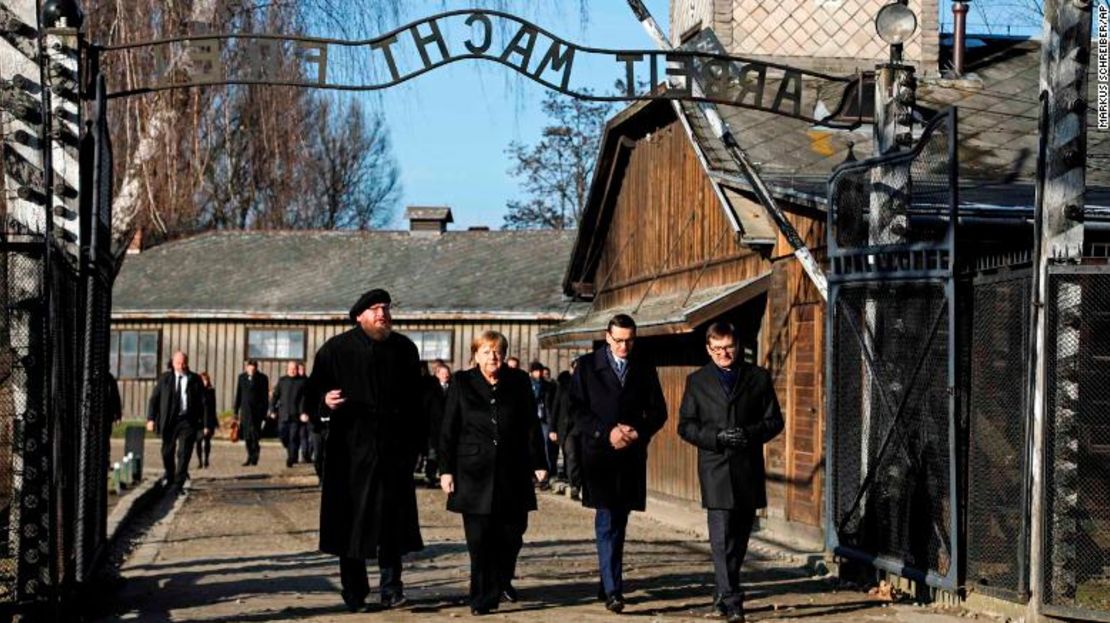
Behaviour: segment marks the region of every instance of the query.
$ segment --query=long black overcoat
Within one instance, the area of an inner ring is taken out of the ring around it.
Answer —
[[[253,377],[244,372],[240,373],[233,402],[233,412],[246,423],[250,422],[256,426],[260,426],[266,415],[268,409],[270,388],[268,376],[257,370]]]
[[[305,412],[304,407],[304,388],[308,379],[304,377],[281,376],[275,386],[270,401],[270,408],[271,412],[277,413],[279,422],[297,422],[301,413]]]
[[[666,404],[655,367],[647,361],[634,355],[629,359],[625,382],[622,387],[616,372],[611,366],[607,352],[608,346],[603,346],[579,359],[572,381],[570,396],[576,431],[580,438],[583,504],[588,507],[644,510],[646,503],[646,470],[648,446],[653,435],[663,427],[667,417]],[[638,430],[638,441],[621,450],[614,449],[609,440],[610,431],[619,424],[627,424]]]
[[[426,444],[426,419],[422,407],[418,351],[411,340],[395,332],[383,341],[374,341],[358,327],[329,339],[317,352],[305,394],[305,405],[314,405],[318,413],[327,409],[322,400],[329,390],[340,389],[346,402],[331,413],[326,447],[320,518],[320,550],[326,553],[351,558],[377,558],[379,544],[395,545],[401,554],[422,549],[413,474],[416,454]]]
[[[448,390],[439,449],[441,473],[454,475],[455,491],[448,496],[447,509],[454,512],[480,514],[499,512],[513,514],[531,511],[537,508],[532,478],[533,471],[547,469],[530,378],[523,371],[502,367],[496,385],[489,384],[477,368],[456,372]]]
[[[750,364],[738,363],[736,383],[728,393],[720,382],[714,363],[710,363],[688,375],[681,405],[678,431],[680,436],[698,448],[698,467],[703,507],[712,509],[761,508],[767,506],[763,445],[779,434],[784,429],[784,422],[771,377],[767,370]],[[749,445],[744,449],[720,448],[716,441],[717,432],[730,427],[742,427],[748,435]]]

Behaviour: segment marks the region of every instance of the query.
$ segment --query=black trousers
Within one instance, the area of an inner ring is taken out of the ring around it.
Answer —
[[[754,509],[739,508],[735,509],[708,509],[708,529],[715,575],[717,600],[732,612],[743,607],[744,594],[739,582],[740,570],[745,557],[755,516]]]
[[[581,471],[579,461],[579,437],[573,433],[561,439],[566,477],[572,487],[576,488],[580,488],[581,484]]]
[[[287,463],[296,463],[303,455],[305,463],[311,460],[312,451],[309,428],[308,424],[297,420],[287,421],[282,424],[281,436],[287,451]]]
[[[512,512],[508,513],[477,514],[463,513],[464,530],[471,566],[469,600],[472,608],[489,610],[498,607],[502,591],[509,587],[515,575],[516,564],[523,542],[523,536],[527,528],[528,512]]]
[[[260,453],[260,443],[261,431],[265,415],[256,417],[248,412],[243,412],[240,419],[241,427],[241,432],[246,447],[248,463],[257,464]]]
[[[438,483],[438,467],[437,452],[434,448],[430,448],[425,452],[424,463],[424,474],[425,480],[429,483]]]
[[[325,451],[327,439],[327,428],[312,432],[312,443],[314,450],[314,455],[313,460],[315,472],[319,479],[323,480],[324,472]]]
[[[215,432],[209,429],[209,433],[205,435],[202,431],[197,437],[196,442],[196,455],[200,466],[204,466],[208,465],[211,451],[211,440]]]
[[[344,595],[359,600],[364,600],[370,592],[366,559],[340,557],[340,568],[342,591]],[[403,584],[401,576],[401,556],[396,550],[382,545],[378,552],[378,562],[380,577],[380,593],[383,598],[399,596],[403,593]]]
[[[164,474],[167,484],[182,485],[188,478],[188,469],[195,442],[197,431],[188,421],[180,419],[168,425],[162,430],[162,457],[164,469]]]

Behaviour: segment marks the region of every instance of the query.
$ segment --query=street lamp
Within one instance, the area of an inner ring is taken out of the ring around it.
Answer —
[[[893,2],[881,8],[875,18],[876,31],[882,40],[891,46],[891,63],[902,63],[902,46],[917,30],[917,17],[903,2]]]
[[[75,0],[46,0],[42,9],[42,24],[44,28],[70,28],[79,30],[83,24],[84,14]]]

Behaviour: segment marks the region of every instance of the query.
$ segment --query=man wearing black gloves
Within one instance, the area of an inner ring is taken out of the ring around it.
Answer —
[[[731,622],[744,622],[743,593],[739,581],[739,572],[745,556],[756,510],[766,506],[765,477],[762,446],[782,431],[784,424],[770,374],[765,369],[738,361],[735,330],[731,324],[719,322],[711,325],[706,332],[706,347],[712,361],[688,376],[680,409],[679,436],[698,447],[698,467],[703,507],[707,509],[709,534],[717,589],[715,607]]]

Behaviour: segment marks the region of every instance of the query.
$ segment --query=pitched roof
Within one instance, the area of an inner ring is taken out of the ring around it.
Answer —
[[[962,205],[1032,209],[1038,138],[1040,42],[1026,39],[971,37],[964,80],[942,79],[934,70],[918,72],[917,105],[928,113],[952,106],[959,107],[959,151]],[[870,125],[850,131],[824,129],[802,120],[731,106],[719,106],[718,111],[752,161],[759,164],[763,178],[781,198],[823,208],[829,174],[847,157],[850,143],[854,143],[854,154],[863,159],[874,152]],[[1094,131],[1097,111],[1091,106],[1088,116],[1088,206],[1110,206],[1110,171],[1100,165],[1110,153],[1110,133]],[[746,183],[722,143],[713,134],[695,105],[685,104],[686,113],[712,173],[720,181],[746,188]],[[798,59],[767,59],[781,61],[805,69],[843,74],[854,73],[848,66],[830,67],[829,61]],[[711,30],[704,30],[687,44],[703,51],[724,52]],[[1097,87],[1096,67],[1091,64],[1088,85],[1092,98]],[[813,85],[806,83],[804,101],[814,101]],[[861,71],[874,68],[862,60]]]
[[[414,236],[407,232],[294,231],[246,232],[212,232],[158,246],[127,258],[112,290],[114,318],[160,317],[223,318],[264,318],[283,317],[309,319],[345,318],[348,308],[365,290],[382,286],[392,294],[395,318],[404,319],[468,317],[474,319],[561,319],[575,314],[562,295],[560,283],[574,239],[574,231],[457,231],[433,237]]]
[[[934,67],[919,71],[916,103],[925,114],[951,106],[959,106],[960,211],[977,215],[1032,215],[1036,167],[1040,42],[1019,38],[972,38],[966,56],[967,80],[940,79]],[[735,106],[715,107],[774,195],[787,204],[825,210],[828,180],[834,168],[847,159],[850,151],[860,160],[873,154],[872,129],[869,124],[850,131],[817,127],[803,120]],[[637,101],[616,114],[606,125],[574,252],[564,278],[565,292],[589,292],[597,259],[590,254],[592,239],[605,237],[610,215],[604,204],[611,185],[618,185],[631,140],[677,118],[670,101]],[[722,141],[717,138],[695,103],[680,103],[681,123],[689,124],[695,150],[721,201],[721,206],[748,246],[774,242],[776,233],[762,207],[737,191],[750,191],[750,187]],[[1095,131],[1097,111],[1092,106],[1088,113],[1087,206],[1110,207],[1110,168],[1102,164],[1110,159],[1110,133]],[[874,62],[848,59],[824,59],[757,57],[758,61],[784,64],[805,70],[835,75],[850,75],[859,70],[874,70]],[[684,45],[701,52],[725,53],[711,29],[704,29]],[[827,110],[835,109],[840,92],[831,89],[820,94]],[[813,102],[817,96],[815,84],[803,82],[803,102]],[[1097,88],[1096,67],[1091,64],[1088,85],[1092,96]],[[734,83],[725,98],[737,99],[739,86]]]

